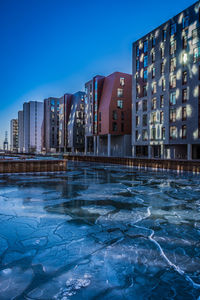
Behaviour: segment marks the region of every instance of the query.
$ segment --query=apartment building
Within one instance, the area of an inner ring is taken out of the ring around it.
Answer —
[[[10,150],[13,152],[18,152],[18,119],[12,119],[10,122]]]
[[[132,55],[133,59],[132,98],[132,152],[133,156],[140,157],[175,159],[200,159],[200,18],[199,1],[160,26],[133,43],[133,51]]]
[[[64,94],[64,96],[60,98],[60,104],[59,108],[60,112],[59,123],[59,151],[61,152],[65,152],[69,150],[68,147],[68,126],[69,118],[71,110],[72,100],[72,94]]]
[[[23,117],[23,110],[19,111],[18,112],[18,152],[21,153],[23,152],[24,140],[24,132]]]
[[[95,77],[85,85],[86,89],[86,124],[85,147],[85,153],[91,152],[96,155],[121,156],[127,156],[131,155],[131,92],[132,78],[130,74],[115,72],[107,77],[99,76]]]

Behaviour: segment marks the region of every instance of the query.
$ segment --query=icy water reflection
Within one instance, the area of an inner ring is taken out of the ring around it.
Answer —
[[[15,175],[0,177],[0,299],[64,299],[138,299],[199,299],[200,293],[200,178],[189,175],[182,175],[162,173],[137,172],[132,169],[121,166],[109,166],[81,163],[69,163],[67,173],[61,175],[35,176]]]

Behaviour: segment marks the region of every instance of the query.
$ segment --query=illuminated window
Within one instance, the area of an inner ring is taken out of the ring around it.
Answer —
[[[170,126],[170,139],[176,139],[177,137],[177,127],[175,126]]]
[[[189,16],[185,16],[184,18],[183,16],[182,23],[182,27],[183,29],[189,26]]]
[[[143,45],[144,49],[144,53],[146,53],[148,50],[148,40],[145,40]]]
[[[136,86],[136,98],[139,98],[140,96],[140,85],[138,83]]]
[[[156,82],[154,82],[152,88],[152,94],[155,94],[157,91],[157,87]]]
[[[188,34],[188,30],[185,30],[183,33],[182,45],[183,49],[186,49],[187,48]]]
[[[182,102],[186,102],[188,99],[188,94],[187,89],[183,89],[182,92]]]
[[[176,69],[176,57],[172,58],[170,60],[170,72],[174,72]]]
[[[170,75],[170,88],[176,88],[176,75]]]
[[[154,66],[152,69],[152,78],[155,78],[155,74],[156,70]]]
[[[172,92],[171,94],[170,92],[170,105],[175,105],[176,103],[176,92]]]
[[[120,85],[123,86],[125,85],[125,78],[121,77],[120,78]]]
[[[156,124],[157,120],[157,116],[156,112],[152,112],[154,113],[151,113],[151,124]]]
[[[162,94],[160,97],[160,108],[163,108],[164,106],[164,96]]]
[[[193,62],[195,63],[199,61],[200,55],[200,47],[197,47],[193,49]]]
[[[187,129],[186,125],[183,125],[182,128],[182,139],[186,139],[187,135]]]
[[[144,141],[148,140],[148,134],[146,129],[145,128],[142,132],[142,140]]]
[[[164,63],[162,61],[161,65],[160,70],[161,68],[161,75],[165,74],[164,73]]]
[[[182,76],[182,83],[183,85],[187,84],[187,71],[183,71]]]
[[[172,40],[171,42],[170,40],[170,54],[173,55],[175,54],[176,50],[176,40]]]
[[[152,107],[150,108],[155,109],[156,109],[156,98],[153,98],[152,101]]]
[[[162,79],[162,91],[165,91],[166,89],[166,80],[164,79]]]
[[[187,118],[187,114],[186,107],[182,107],[182,121],[185,121]]]
[[[165,140],[165,127],[163,127],[161,132],[161,136],[162,140]]]
[[[171,109],[170,110],[170,122],[175,122],[176,120],[176,110],[177,109],[173,108]]]
[[[117,90],[117,97],[122,97],[123,95],[123,89],[119,88]]]
[[[144,113],[142,122],[143,126],[147,126],[147,114],[145,114]]]
[[[117,107],[122,109],[123,107],[123,100],[118,100],[117,103]]]
[[[156,62],[155,61],[155,51],[153,51],[152,54],[152,63]]]
[[[164,57],[164,47],[161,47],[160,49],[161,59],[165,58]]]
[[[200,31],[200,27],[197,28],[193,30],[192,31],[192,41],[193,45],[199,42]]]
[[[148,56],[146,56],[148,55],[144,56],[144,68],[147,67],[148,67]]]
[[[160,113],[160,123],[162,124],[164,121],[164,112],[162,110]]]

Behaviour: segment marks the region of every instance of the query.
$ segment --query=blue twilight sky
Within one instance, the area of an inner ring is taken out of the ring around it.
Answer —
[[[0,0],[0,148],[4,137],[4,132],[9,129],[9,123],[10,119],[17,117],[17,111],[21,109],[23,102],[33,100],[42,100],[46,97],[53,96],[60,97],[66,92],[74,92],[84,89],[84,83],[97,74],[107,75],[115,71],[119,71],[131,73],[131,43],[194,3],[192,0],[169,0],[165,1],[157,0],[145,0],[141,1],[127,0],[84,0]]]

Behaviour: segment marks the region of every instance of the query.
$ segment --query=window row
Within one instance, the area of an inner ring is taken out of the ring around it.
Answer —
[[[152,128],[150,130],[150,139],[153,140],[165,140],[165,129],[163,126],[161,130],[160,129]],[[142,135],[141,137],[138,130],[135,131],[135,140],[138,141],[142,138],[143,141],[147,141],[149,139],[148,134],[148,133],[147,129],[143,129],[142,131]]]

